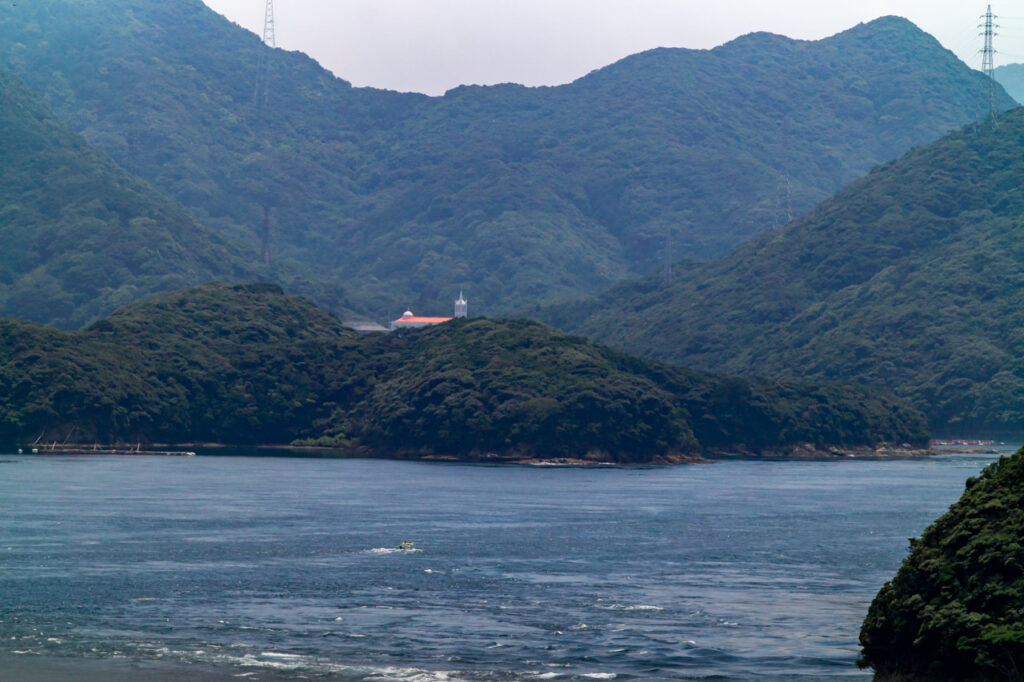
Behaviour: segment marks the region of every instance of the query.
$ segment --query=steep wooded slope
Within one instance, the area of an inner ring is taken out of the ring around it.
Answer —
[[[939,433],[986,431],[1021,433],[1024,422],[1024,347],[1021,312],[1024,298],[1024,108],[1004,114],[995,125],[970,126],[882,167],[840,192],[805,218],[759,238],[719,261],[676,268],[676,280],[669,285],[654,279],[619,288],[588,304],[551,311],[542,316],[565,327],[641,355],[707,369],[828,380],[852,380],[886,387],[913,400],[929,417]]]
[[[253,100],[259,40],[193,0],[51,0],[0,5],[0,61],[16,71],[68,121],[72,128],[186,206],[205,224],[258,247],[264,206],[270,206],[272,254],[284,270],[302,264],[307,290],[332,307],[340,287],[354,288],[372,313],[410,305],[420,312],[445,311],[459,286],[465,286],[476,312],[492,313],[598,291],[613,282],[650,271],[670,253],[710,256],[802,212],[874,165],[980,116],[989,105],[985,80],[904,19],[884,18],[821,41],[803,42],[766,34],[752,34],[710,51],[660,49],[634,56],[559,88],[464,87],[437,98],[350,87],[301,54],[273,50],[268,57],[268,104],[260,113]],[[1000,91],[999,106],[1012,104]]]
[[[963,497],[924,531],[920,539],[911,540],[909,555],[892,581],[888,582],[876,596],[864,621],[860,637],[863,648],[862,665],[874,667],[880,678],[948,682],[1018,681],[1024,678],[1024,508],[1024,450],[989,466],[979,477],[968,479]]]
[[[905,403],[885,393],[849,386],[817,386],[704,375],[640,361],[533,322],[463,319],[430,329],[360,337],[305,300],[286,296],[274,285],[209,285],[133,304],[81,331],[66,333],[29,323],[0,319],[0,443],[37,438],[113,441],[284,443],[303,437],[364,446],[382,453],[443,454],[462,457],[595,456],[621,461],[643,461],[716,449],[777,453],[800,443],[829,445],[922,444],[928,439],[922,416]]]
[[[89,146],[81,137],[72,133],[12,75],[0,69],[0,312],[72,329],[141,297],[217,279],[246,279],[252,275],[250,265],[222,240],[200,226],[179,206],[124,171],[108,157]]]

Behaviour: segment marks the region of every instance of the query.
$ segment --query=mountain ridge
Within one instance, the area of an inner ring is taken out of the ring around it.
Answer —
[[[572,306],[536,311],[540,318],[648,358],[681,363],[700,369],[821,380],[846,380],[886,387],[910,399],[929,416],[936,433],[1020,433],[1021,416],[1016,406],[1024,395],[1021,360],[1024,348],[1013,310],[1020,304],[1017,237],[1024,226],[1019,217],[1024,210],[1018,186],[1024,174],[1018,155],[1024,141],[1024,108],[1001,115],[994,125],[974,124],[884,165],[844,189],[806,216],[775,232],[763,235],[720,260],[678,269],[671,284],[653,278],[613,289],[600,298]]]
[[[269,106],[258,123],[252,99],[260,40],[193,0],[169,2],[55,0],[0,8],[0,60],[25,78],[75,130],[184,206],[207,228],[258,249],[264,208],[269,207],[273,261],[326,307],[343,306],[342,295],[375,317],[398,303],[425,311],[446,309],[453,292],[463,285],[480,313],[507,312],[527,302],[569,300],[660,266],[666,252],[717,255],[750,235],[809,209],[844,183],[902,150],[979,116],[989,105],[981,78],[906,20],[884,19],[814,43],[749,36],[707,52],[667,48],[618,62],[561,87],[502,86],[457,88],[438,98],[351,87],[303,55],[268,50]],[[764,41],[804,56],[759,65],[754,45]]]

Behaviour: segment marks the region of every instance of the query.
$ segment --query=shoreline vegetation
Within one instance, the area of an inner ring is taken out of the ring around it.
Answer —
[[[284,295],[278,286],[209,284],[132,304],[81,331],[67,332],[15,320],[0,321],[0,443],[118,443],[137,444],[228,443],[243,447],[269,443],[324,446],[411,459],[448,457],[476,461],[588,461],[636,464],[696,461],[714,452],[772,456],[788,452],[803,456],[854,449],[865,453],[886,442],[906,449],[926,447],[929,435],[922,414],[887,392],[846,384],[811,384],[708,374],[641,360],[531,321],[468,318],[425,329],[359,336],[305,299]]]
[[[401,461],[454,462],[486,464],[548,466],[667,466],[691,464],[711,464],[725,460],[808,461],[903,459],[928,458],[957,453],[995,453],[995,450],[978,450],[934,449],[930,447],[892,446],[884,443],[874,447],[819,447],[809,443],[797,444],[791,447],[753,452],[743,449],[706,451],[700,454],[677,453],[653,456],[646,462],[618,462],[609,452],[593,451],[578,457],[523,456],[490,452],[456,455],[420,450],[396,450],[374,449],[363,446],[325,446],[294,444],[256,444],[244,447],[228,443],[149,443],[145,449],[133,450],[134,445],[67,444],[37,452],[32,449],[43,450],[38,446],[18,445],[19,455],[55,456],[63,455],[80,456],[114,455],[118,456],[233,455],[254,453],[258,455],[347,459],[351,458],[382,459]]]
[[[1011,456],[1003,457],[966,482],[962,497],[916,539],[910,539],[909,553],[894,578],[883,586],[871,604],[859,635],[862,648],[861,667],[875,669],[875,680],[958,680],[962,681],[1021,680],[1024,667],[1024,630],[1021,626],[1021,615],[1024,611],[1024,580],[1021,569],[1024,551],[1024,447]]]

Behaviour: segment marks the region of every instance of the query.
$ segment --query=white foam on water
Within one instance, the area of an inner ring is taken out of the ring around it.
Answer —
[[[585,673],[581,677],[592,679],[614,679],[618,676],[614,673]]]
[[[395,547],[381,547],[379,548],[372,548],[364,551],[363,553],[376,554],[387,554],[398,553],[409,554],[422,552],[422,550],[414,548],[406,549]]]
[[[249,654],[239,657],[232,657],[225,661],[240,666],[294,672],[304,668],[317,671],[317,674],[343,675],[347,678],[352,676],[367,682],[465,682],[452,671],[433,671],[416,668],[354,666],[327,662],[322,659],[291,654],[284,654],[276,652],[264,652],[256,656]],[[255,674],[251,672],[235,676],[249,676]]]
[[[235,664],[246,667],[267,668],[271,669],[292,671],[305,666],[305,662],[300,660],[267,660],[261,655],[247,654],[230,662]]]
[[[602,605],[598,608],[602,608],[612,610],[639,611],[661,611],[665,608],[652,605],[639,604],[635,605],[626,605],[615,603],[607,605]]]

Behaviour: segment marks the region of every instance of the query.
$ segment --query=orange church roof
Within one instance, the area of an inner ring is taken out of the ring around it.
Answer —
[[[396,323],[409,323],[432,324],[440,324],[451,320],[454,318],[448,317],[432,317],[410,316],[404,316],[394,321]]]

